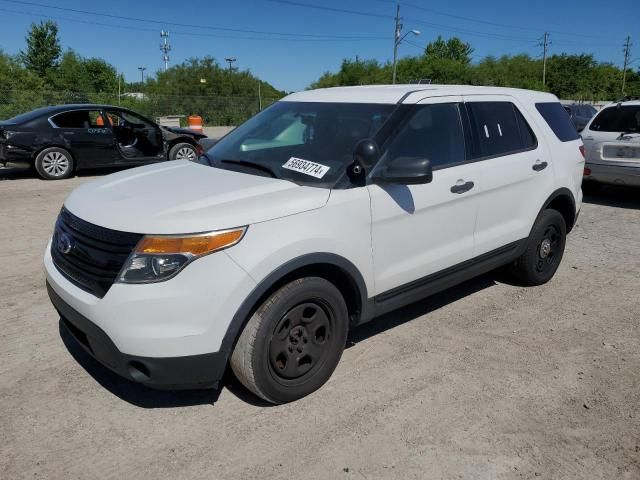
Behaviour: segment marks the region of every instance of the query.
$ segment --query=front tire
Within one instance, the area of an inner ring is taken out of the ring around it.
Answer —
[[[178,143],[171,148],[169,152],[169,160],[187,160],[194,161],[198,158],[196,147],[186,142],[182,142]]]
[[[527,242],[527,247],[525,251],[516,261],[512,268],[515,276],[522,284],[530,286],[545,284],[554,276],[563,256],[566,240],[566,224],[563,216],[556,210],[549,209],[541,212],[533,227]]]
[[[50,147],[42,150],[37,156],[35,160],[35,167],[36,171],[41,178],[48,180],[57,180],[67,178],[72,174],[74,167],[73,159],[70,153],[65,149],[57,147]]]
[[[340,359],[346,342],[348,327],[348,312],[344,299],[338,289],[327,280],[317,277],[304,277],[285,285],[272,294],[253,314],[240,336],[231,357],[230,363],[235,376],[250,391],[270,403],[279,404],[299,399],[315,391],[329,379]]]

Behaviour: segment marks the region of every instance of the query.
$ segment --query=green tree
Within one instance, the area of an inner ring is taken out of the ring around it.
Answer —
[[[439,34],[436,40],[429,43],[425,49],[425,55],[429,58],[446,59],[463,63],[468,65],[471,61],[471,56],[474,50],[469,43],[464,42],[455,36],[445,41]]]
[[[38,24],[32,23],[30,30],[25,39],[27,43],[27,50],[20,52],[20,57],[25,66],[30,70],[34,71],[42,78],[46,77],[49,72],[57,66],[62,51],[58,37],[58,28],[56,23],[50,20],[42,21]]]

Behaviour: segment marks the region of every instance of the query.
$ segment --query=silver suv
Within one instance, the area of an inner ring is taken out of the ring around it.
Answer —
[[[586,162],[583,181],[583,190],[587,192],[593,192],[603,184],[612,184],[640,186],[640,101],[627,101],[613,104],[606,107],[597,114],[587,125],[582,133],[583,140],[586,152]]]

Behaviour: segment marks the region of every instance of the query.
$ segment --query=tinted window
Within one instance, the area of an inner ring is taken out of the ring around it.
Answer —
[[[621,105],[619,106],[607,107],[598,114],[589,128],[594,131],[615,132],[636,132],[640,133],[640,105]]]
[[[442,103],[444,104],[420,105],[416,106],[406,122],[402,124],[399,130],[392,138],[386,149],[384,160],[391,162],[400,157],[426,158],[430,160],[433,168],[441,168],[445,166],[466,161],[464,136],[458,104],[452,103]]]
[[[101,122],[97,121],[101,118],[99,111],[93,111],[80,110],[76,111],[72,111],[59,114],[52,117],[51,119],[56,126],[60,128],[77,128],[86,129],[95,127],[99,127]]]
[[[520,133],[522,144],[522,149],[528,149],[533,148],[537,146],[537,140],[533,131],[517,107],[513,106],[516,116]]]
[[[506,154],[521,151],[531,146],[532,134],[529,129],[529,136],[526,148],[521,132],[525,134],[527,129],[520,126],[525,121],[517,117],[513,104],[509,102],[471,102],[467,103],[475,145],[474,157],[487,157]]]
[[[536,103],[536,108],[553,131],[556,136],[560,141],[565,142],[575,140],[579,138],[579,135],[564,108],[557,102],[547,102],[543,103]]]

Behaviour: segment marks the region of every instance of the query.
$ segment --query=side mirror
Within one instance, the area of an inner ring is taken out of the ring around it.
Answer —
[[[413,185],[430,183],[433,178],[433,172],[430,160],[418,157],[398,157],[382,167],[376,172],[372,179],[374,183],[388,183],[409,185]]]

